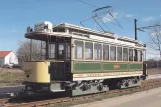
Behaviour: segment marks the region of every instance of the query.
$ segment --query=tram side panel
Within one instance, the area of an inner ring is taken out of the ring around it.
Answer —
[[[143,75],[143,66],[142,62],[100,62],[84,61],[73,61],[73,80],[79,80],[79,78],[83,78],[81,79],[84,80],[88,79],[92,77],[94,80],[94,78],[98,79],[115,78],[127,77],[134,76],[138,76]],[[105,76],[107,77],[104,77]]]
[[[139,77],[143,75],[143,63],[141,62],[100,62],[84,61],[73,61],[73,81],[94,80],[99,80],[104,79],[102,80],[109,79],[116,78],[114,79],[120,78],[135,77]]]

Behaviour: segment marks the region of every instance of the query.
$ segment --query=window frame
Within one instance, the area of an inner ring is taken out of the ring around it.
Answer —
[[[116,57],[116,61],[119,61],[117,62],[121,61],[122,63],[123,59],[123,47],[121,46],[117,46],[116,49],[117,47],[116,51],[117,49],[116,54],[117,52]],[[118,48],[121,48],[121,60],[119,60],[117,59],[118,55]]]
[[[93,59],[96,60],[102,60],[102,44],[100,43],[95,42],[94,44],[93,42],[93,49],[94,47],[93,52]],[[100,58],[99,59],[95,59],[95,45],[100,45],[101,47],[100,54]]]
[[[142,53],[142,49],[137,49],[137,62],[141,62],[143,61]],[[139,59],[139,53],[138,53],[140,50],[140,57],[141,61]]]
[[[123,54],[122,54],[123,56],[122,59],[123,57],[122,61],[125,62],[129,62],[129,47],[122,47],[123,49]],[[124,48],[127,49],[127,60],[124,60]]]
[[[74,40],[74,59],[79,59],[83,60],[84,58],[84,41],[80,40]],[[75,41],[82,42],[83,46],[82,44],[82,58],[76,58],[76,52],[75,54],[76,49],[75,51],[76,44],[75,46]]]
[[[117,46],[115,45],[109,45],[109,61],[117,61],[117,55],[116,57],[117,50]],[[111,46],[114,46],[115,48],[115,60],[111,60]]]
[[[84,60],[93,60],[94,58],[94,43],[90,41],[85,41],[84,44]],[[86,47],[86,43],[91,43],[92,45],[92,49],[91,47],[92,51],[92,55],[91,53],[92,57],[93,58],[86,58],[86,50],[85,52]]]
[[[128,51],[128,58],[129,62],[133,62],[134,61],[134,49],[133,48],[129,48]],[[132,58],[133,60],[131,61],[129,60],[130,56],[130,50],[132,50]]]
[[[103,46],[102,50],[103,50],[102,52],[103,56],[102,57],[104,58],[101,58],[105,61],[110,61],[110,45],[108,44],[103,44],[102,48]],[[104,45],[107,46],[108,46],[108,59],[105,59],[104,55]]]

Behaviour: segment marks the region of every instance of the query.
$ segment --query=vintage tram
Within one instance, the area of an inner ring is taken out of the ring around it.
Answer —
[[[25,61],[24,65],[24,69],[26,76],[24,83],[26,87],[26,91],[52,91],[56,90],[65,91],[70,91],[73,96],[76,95],[86,94],[99,92],[104,91],[115,88],[126,88],[135,86],[139,86],[142,80],[146,78],[147,74],[146,65],[144,62],[146,55],[146,45],[141,43],[136,40],[126,37],[117,35],[113,33],[109,32],[103,32],[71,24],[65,23],[54,25],[51,22],[45,21],[44,22],[37,24],[32,28],[28,27],[25,36],[28,39],[41,41],[41,50],[42,50],[39,54],[42,56],[40,60],[33,60]]]

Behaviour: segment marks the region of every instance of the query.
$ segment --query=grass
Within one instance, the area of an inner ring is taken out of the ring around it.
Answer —
[[[21,85],[21,83],[24,79],[25,75],[23,71],[18,69],[12,69],[0,68],[0,86],[10,86]]]

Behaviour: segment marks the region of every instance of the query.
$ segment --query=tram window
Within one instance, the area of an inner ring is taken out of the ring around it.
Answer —
[[[133,61],[133,49],[129,49],[129,61]]]
[[[63,53],[64,49],[64,45],[63,44],[59,44],[59,55],[63,55],[64,51]]]
[[[97,60],[101,60],[102,58],[102,48],[101,44],[96,44],[95,42],[94,47],[94,59]]]
[[[75,58],[78,59],[83,59],[83,42],[81,41],[75,41]]]
[[[66,57],[69,58],[70,58],[70,44],[68,43],[66,43]]]
[[[115,59],[116,61],[116,46],[110,46],[110,60],[114,61]]]
[[[93,43],[86,42],[85,45],[85,58],[88,59],[93,59]]]
[[[143,61],[143,52],[142,49],[140,53],[141,57],[141,60],[139,61]]]
[[[128,61],[128,48],[123,48],[123,61]]]
[[[117,61],[122,61],[122,47],[117,47]]]
[[[103,45],[103,59],[105,60],[109,60],[109,45]]]
[[[137,61],[137,57],[138,53],[137,55],[137,49],[134,49],[134,61]]]
[[[146,51],[144,49],[143,53],[142,58],[143,56],[143,61],[146,61]]]
[[[142,54],[140,50],[138,50],[138,61],[142,61]]]
[[[49,58],[51,59],[55,58],[55,44],[50,44],[49,47]]]

